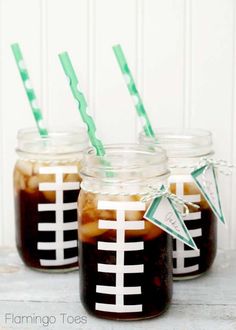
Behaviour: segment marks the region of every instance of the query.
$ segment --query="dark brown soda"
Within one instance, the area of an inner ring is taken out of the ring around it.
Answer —
[[[44,266],[40,265],[40,259],[44,259],[55,260],[55,250],[37,250],[37,242],[55,242],[55,232],[51,231],[38,231],[38,223],[49,223],[47,222],[55,223],[55,211],[50,211],[38,212],[38,204],[52,203],[47,199],[46,199],[43,193],[37,190],[30,192],[26,190],[18,190],[15,196],[15,209],[16,231],[16,239],[17,249],[23,261],[28,266],[40,270],[55,270],[75,268],[78,267],[78,262],[72,264],[59,266]],[[64,191],[64,203],[69,202],[76,202],[78,197],[79,190],[71,190],[69,191]],[[64,211],[64,222],[77,221],[77,210]],[[77,230],[64,231],[64,241],[78,240]],[[73,248],[64,249],[64,259],[78,256],[78,247]]]
[[[96,244],[80,242],[80,287],[81,301],[88,312],[99,317],[111,319],[119,319],[126,320],[149,318],[157,316],[164,312],[170,303],[172,295],[172,266],[171,262],[172,254],[172,247],[171,238],[168,234],[164,233],[153,240],[144,241],[144,250],[138,251],[133,251],[125,252],[125,264],[129,265],[136,264],[144,264],[144,273],[124,274],[124,287],[141,286],[141,294],[137,295],[126,295],[124,298],[124,304],[130,305],[137,304],[142,304],[144,309],[140,312],[126,313],[120,313],[106,312],[95,310],[95,304],[100,303],[115,304],[115,295],[96,293],[96,285],[115,285],[115,274],[109,273],[98,272],[97,267],[97,263],[114,264],[116,257],[115,252],[98,250]]]
[[[124,273],[123,287],[140,287],[141,292],[137,294],[124,294],[123,305],[142,305],[141,311],[137,312],[127,312],[101,311],[96,308],[96,303],[116,305],[116,298],[115,294],[100,293],[96,292],[96,286],[109,286],[116,287],[116,273],[98,271],[98,264],[112,265],[116,265],[117,259],[117,252],[98,249],[98,242],[106,242],[115,243],[117,240],[117,234],[115,229],[98,229],[98,223],[99,219],[117,221],[115,211],[111,210],[97,210],[97,204],[98,200],[127,201],[140,201],[140,196],[136,195],[126,196],[119,196],[99,195],[81,190],[79,198],[79,243],[80,283],[80,295],[83,305],[88,312],[98,317],[110,319],[123,320],[128,320],[143,319],[158,316],[166,310],[171,300],[172,294],[172,241],[171,236],[166,233],[161,229],[150,222],[143,219],[144,211],[125,211],[125,221],[135,221],[144,220],[145,225],[143,230],[125,230],[125,242],[144,242],[144,247],[142,250],[128,251],[124,251],[124,265],[143,265],[144,269],[142,273]]]
[[[201,219],[197,220],[189,221],[185,221],[186,226],[189,230],[201,228],[202,232],[201,236],[193,238],[197,246],[200,251],[200,255],[195,257],[191,257],[185,258],[184,262],[184,266],[187,267],[192,266],[198,264],[200,269],[189,273],[179,274],[174,274],[174,279],[182,278],[187,277],[194,277],[206,272],[208,270],[209,270],[214,261],[216,255],[217,245],[217,220],[212,210],[199,208],[201,209],[197,210],[201,212]],[[174,238],[173,243],[173,250],[176,251],[176,241]],[[173,267],[176,268],[176,260],[177,259],[173,258]],[[183,250],[188,250],[192,248],[185,245]]]
[[[186,273],[174,274],[174,279],[182,279],[193,278],[198,276],[204,273],[209,270],[213,263],[216,255],[217,247],[217,219],[214,213],[210,208],[205,198],[201,195],[201,201],[194,204],[199,205],[198,209],[190,206],[188,210],[192,213],[197,212],[201,212],[201,219],[193,220],[185,220],[185,224],[188,230],[201,229],[202,233],[201,236],[193,237],[195,243],[200,251],[200,256],[189,257],[185,258],[184,263],[184,267],[188,267],[198,265],[198,270]],[[194,183],[184,183],[184,195],[190,195],[201,194],[200,192]],[[173,251],[176,251],[176,239],[173,239]],[[175,186],[173,183],[171,186],[171,191],[175,194]],[[173,258],[173,268],[177,267],[176,266],[176,258]],[[184,250],[191,250],[191,248],[184,244]]]

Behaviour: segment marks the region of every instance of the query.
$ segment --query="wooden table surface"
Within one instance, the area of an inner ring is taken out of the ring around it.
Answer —
[[[0,248],[0,330],[5,329],[52,329],[61,330],[65,329],[100,330],[126,329],[169,330],[236,330],[236,251],[219,251],[215,263],[210,272],[203,276],[193,280],[174,283],[174,292],[172,304],[167,312],[160,317],[148,320],[123,322],[98,319],[87,314],[81,304],[79,297],[79,282],[78,271],[64,274],[49,274],[32,271],[23,266],[15,250],[10,248]]]

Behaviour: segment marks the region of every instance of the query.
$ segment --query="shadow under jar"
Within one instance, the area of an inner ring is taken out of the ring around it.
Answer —
[[[17,138],[18,142],[16,151],[19,157],[14,168],[14,186],[15,208],[16,238],[17,249],[23,262],[29,267],[40,271],[57,272],[63,272],[72,270],[78,268],[77,201],[80,188],[80,183],[79,168],[83,150],[88,147],[88,143],[85,129],[77,128],[65,130],[52,130],[47,137],[42,138],[35,129],[25,129],[19,130]]]
[[[79,198],[79,232],[80,266],[80,287],[81,301],[88,312],[96,316],[103,318],[121,320],[130,320],[143,319],[157,316],[166,310],[170,302],[172,294],[172,244],[171,237],[161,229],[143,218],[148,204],[141,201],[143,194],[147,192],[147,185],[158,187],[167,182],[168,172],[166,165],[166,154],[160,147],[151,152],[147,147],[136,145],[111,145],[106,147],[106,160],[103,160],[95,155],[93,150],[89,150],[85,156],[80,173],[82,179],[81,192]]]
[[[156,132],[156,141],[147,137],[142,133],[140,135],[140,143],[145,145],[154,146],[157,144],[161,145],[166,151],[168,156],[171,173],[169,180],[171,192],[184,199],[195,204],[199,205],[200,209],[189,207],[190,213],[184,217],[185,223],[199,250],[194,250],[178,240],[173,239],[173,272],[174,280],[182,280],[194,278],[206,272],[211,266],[216,256],[217,244],[217,220],[215,215],[207,202],[201,193],[190,174],[197,165],[202,157],[212,157],[213,153],[212,144],[212,136],[210,132],[202,130],[186,129],[158,129]]]

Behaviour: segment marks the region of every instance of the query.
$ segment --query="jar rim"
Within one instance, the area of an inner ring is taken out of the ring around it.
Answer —
[[[48,136],[42,137],[39,134],[36,128],[31,127],[19,129],[17,133],[17,143],[16,152],[21,155],[22,154],[49,156],[53,154],[56,155],[60,155],[81,152],[88,147],[88,139],[85,127],[75,126],[54,126],[49,132]]]
[[[142,179],[168,175],[167,160],[166,152],[159,146],[151,147],[138,144],[109,144],[104,146],[106,151],[105,157],[97,156],[95,150],[92,148],[85,150],[81,164],[80,175],[81,173],[82,178],[89,178],[93,179],[95,178],[106,179],[106,181],[119,181],[120,177],[125,178],[130,182],[130,180],[139,181],[141,177]]]
[[[139,142],[146,145],[159,145],[165,149],[169,158],[181,158],[185,157],[187,158],[192,157],[196,157],[205,156],[213,152],[212,138],[212,134],[209,130],[186,128],[161,128],[154,130],[156,139],[151,138],[145,136],[144,132],[141,132],[139,136]]]

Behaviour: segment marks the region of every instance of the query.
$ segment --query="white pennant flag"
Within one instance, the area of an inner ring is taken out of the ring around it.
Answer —
[[[159,197],[156,197],[152,202],[149,207],[144,216],[145,219],[151,222],[165,231],[177,239],[178,239],[194,249],[198,249],[188,230],[180,213],[176,208],[170,198],[163,196]]]
[[[220,198],[216,176],[215,170],[213,165],[209,165],[209,166],[206,165],[192,172],[191,175],[193,178],[199,189],[207,201],[209,205],[219,220],[223,223],[225,223],[224,216],[222,211]]]

